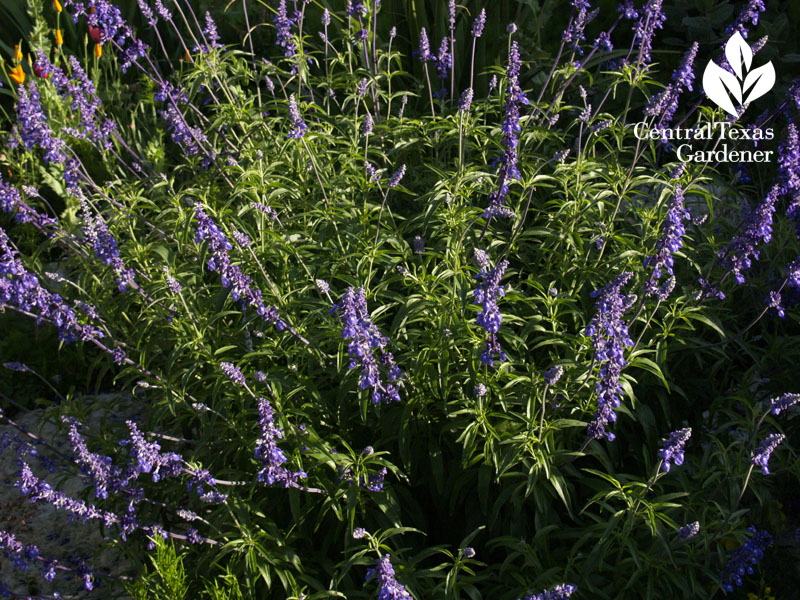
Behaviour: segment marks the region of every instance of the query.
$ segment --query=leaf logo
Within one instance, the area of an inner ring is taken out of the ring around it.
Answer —
[[[752,50],[738,31],[728,41],[725,48],[725,55],[733,73],[717,65],[714,61],[709,61],[703,76],[703,87],[708,97],[724,110],[734,116],[738,117],[737,105],[745,105],[764,95],[774,86],[776,78],[775,71],[771,61],[760,67],[751,69],[753,54]]]

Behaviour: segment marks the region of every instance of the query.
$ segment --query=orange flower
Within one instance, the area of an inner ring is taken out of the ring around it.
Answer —
[[[23,55],[20,49],[19,50],[19,45],[14,45],[14,56],[17,61],[22,60],[23,56]]]
[[[56,32],[55,37],[56,45],[58,46],[63,45],[63,38],[62,33],[60,29],[57,29]]]
[[[60,0],[54,0],[54,3],[53,3],[55,11],[59,13],[63,11],[62,6],[59,1]]]
[[[187,49],[186,51],[185,49],[185,54],[183,58],[183,60],[187,61],[188,62],[192,62],[192,59]]]
[[[11,70],[10,75],[11,79],[20,85],[24,83],[25,79],[25,74],[21,66],[22,65],[17,65]]]
[[[102,47],[99,43],[95,45],[94,52],[94,56],[99,59],[102,55]]]
[[[94,7],[90,7],[89,9],[89,13],[92,14],[94,14],[96,10],[96,8]]]

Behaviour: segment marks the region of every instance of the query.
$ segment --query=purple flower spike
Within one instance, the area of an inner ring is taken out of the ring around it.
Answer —
[[[427,33],[425,28],[423,27],[420,32],[420,44],[417,53],[420,61],[424,62],[433,61],[434,57],[431,53],[430,48],[430,44]]]
[[[286,454],[277,446],[277,441],[283,438],[281,427],[276,427],[274,420],[274,411],[269,401],[264,398],[258,398],[259,426],[261,430],[261,435],[256,444],[255,457],[260,460],[262,465],[257,474],[258,481],[272,485],[276,483],[285,487],[297,487],[299,478],[305,478],[306,474],[301,471],[293,472],[283,466],[287,459]]]
[[[466,112],[470,109],[473,98],[473,89],[470,87],[465,90],[462,93],[459,100],[458,110],[462,112]]]
[[[211,256],[206,263],[210,271],[219,271],[223,287],[232,287],[231,296],[235,302],[240,302],[243,311],[249,306],[253,306],[265,322],[271,323],[280,331],[284,330],[286,326],[275,307],[268,307],[264,304],[261,290],[253,286],[251,278],[243,273],[239,266],[231,264],[229,252],[233,247],[219,227],[214,222],[204,211],[201,204],[195,203],[195,217],[198,222],[195,240],[196,244],[206,240],[211,251]]]
[[[366,579],[370,580],[374,575],[379,585],[378,600],[413,600],[412,596],[408,593],[404,586],[395,580],[395,572],[389,554],[385,554],[382,558],[378,560],[377,565],[373,568],[368,569]]]
[[[645,285],[645,290],[648,295],[654,295],[662,301],[666,299],[674,284],[666,287],[660,287],[660,279],[665,271],[669,276],[674,276],[673,267],[674,262],[672,255],[683,247],[682,239],[685,232],[684,221],[689,219],[690,215],[684,206],[684,196],[682,187],[678,185],[675,189],[674,195],[669,207],[666,218],[661,228],[662,236],[657,245],[655,254],[647,257],[644,262],[644,266],[652,266],[653,270],[650,277]],[[671,281],[668,276],[667,282]]]
[[[203,34],[210,45],[201,44],[193,48],[193,52],[200,52],[204,54],[208,53],[213,49],[220,49],[224,48],[224,45],[220,43],[220,38],[218,34],[216,24],[208,11],[207,10],[205,17],[205,26],[203,30]]]
[[[485,8],[482,8],[480,12],[473,22],[472,29],[471,33],[473,38],[479,38],[482,36],[485,26],[487,17]]]
[[[402,180],[406,172],[406,165],[402,164],[394,173],[390,179],[388,183],[388,188],[393,188],[398,186]]]
[[[523,600],[567,600],[577,590],[576,586],[568,584],[560,584],[548,590],[545,590],[539,594],[535,594],[523,597]]]
[[[591,293],[596,299],[597,313],[586,328],[585,334],[591,338],[595,350],[594,359],[600,366],[596,388],[598,396],[598,410],[588,428],[589,436],[596,439],[606,437],[610,442],[615,439],[614,434],[606,430],[607,423],[616,421],[616,414],[613,409],[620,406],[622,387],[619,381],[622,369],[627,363],[624,357],[624,348],[633,346],[633,342],[630,338],[627,326],[621,316],[636,302],[636,295],[624,295],[621,290],[630,280],[633,274],[629,272],[624,272],[604,288]]]
[[[232,363],[228,362],[220,362],[220,368],[225,375],[232,381],[236,384],[241,386],[245,385],[245,378],[240,368],[236,367]]]
[[[560,379],[563,374],[563,366],[557,365],[545,371],[544,376],[544,380],[546,384],[551,386],[556,384]]]
[[[600,48],[608,52],[612,52],[614,48],[612,41],[608,32],[601,32],[594,42],[592,46]]]
[[[14,219],[20,223],[31,223],[40,230],[45,230],[54,228],[57,224],[57,220],[39,212],[32,208],[23,200],[19,190],[5,182],[0,175],[0,210],[9,213],[14,213]],[[24,189],[27,196],[38,196],[38,192],[34,189]]]
[[[522,177],[517,166],[518,160],[517,148],[518,144],[517,134],[521,129],[520,122],[519,104],[530,104],[519,84],[519,76],[521,64],[517,40],[511,43],[506,73],[507,85],[505,111],[505,119],[502,126],[504,150],[498,175],[498,189],[489,195],[489,204],[484,213],[484,218],[489,219],[493,217],[513,217],[514,213],[505,205],[509,189],[509,181],[518,180]]]
[[[362,125],[362,135],[369,136],[372,132],[374,126],[372,116],[368,112]]]
[[[280,0],[276,14],[273,18],[273,22],[276,28],[278,45],[284,48],[284,56],[288,58],[293,58],[298,50],[294,42],[293,35],[291,29],[294,23],[293,19],[289,18],[287,14],[286,0]]]
[[[360,367],[361,373],[359,384],[360,389],[372,389],[371,397],[374,404],[387,403],[401,400],[396,382],[403,377],[403,373],[395,363],[392,353],[385,349],[389,339],[381,335],[379,330],[372,322],[368,311],[364,289],[349,287],[340,301],[331,308],[331,314],[338,313],[343,325],[342,336],[350,341],[348,345],[348,354],[351,358],[349,369]],[[388,380],[384,380],[384,371]],[[378,357],[374,356],[377,349]]]
[[[763,201],[749,216],[745,224],[743,232],[731,241],[727,252],[721,252],[720,257],[728,271],[733,273],[737,283],[742,284],[745,280],[742,271],[749,269],[752,264],[752,260],[758,260],[760,251],[756,249],[760,241],[766,243],[771,240],[773,216],[781,191],[781,185],[777,184],[772,187]]]
[[[678,530],[678,535],[683,539],[689,539],[693,537],[699,533],[700,527],[699,521],[696,521],[685,525]]]
[[[294,94],[292,94],[289,99],[289,111],[290,125],[291,129],[287,137],[298,139],[303,137],[308,128],[301,115],[300,114],[296,99]]]
[[[580,42],[585,40],[584,30],[588,21],[587,16],[590,6],[588,0],[572,0],[571,3],[573,14],[567,28],[562,35],[562,39],[571,52],[575,52],[580,55],[583,55],[583,50],[580,46]]]
[[[7,304],[34,314],[37,319],[37,324],[46,319],[57,327],[60,340],[69,343],[79,340],[86,341],[104,338],[103,333],[90,325],[80,325],[76,314],[60,295],[51,293],[42,286],[36,276],[26,270],[22,262],[16,257],[17,251],[13,249],[4,229],[0,228],[0,310]],[[93,313],[93,306],[86,309]]]
[[[487,336],[485,349],[479,359],[489,366],[494,366],[494,356],[498,354],[501,361],[506,361],[506,354],[501,350],[497,336],[502,319],[497,302],[498,298],[505,295],[504,289],[499,282],[509,264],[507,260],[503,260],[494,267],[489,269],[488,258],[486,263],[475,277],[481,281],[473,293],[475,298],[474,303],[483,305],[476,318],[476,323],[487,331]]]
[[[729,593],[734,592],[734,586],[741,586],[743,582],[742,577],[753,572],[753,568],[764,556],[764,550],[773,545],[773,537],[766,531],[757,531],[755,527],[751,526],[746,529],[754,535],[731,555],[721,575],[721,583],[724,590]]]
[[[666,127],[671,123],[679,104],[679,98],[684,89],[693,90],[693,83],[694,79],[693,64],[698,48],[696,41],[684,55],[681,64],[673,73],[673,82],[659,93],[652,96],[645,110],[645,114],[656,118],[656,124],[660,127]]]
[[[748,22],[754,26],[758,24],[759,17],[759,13],[766,11],[766,6],[764,0],[749,0],[747,4],[740,13],[735,22],[726,29],[726,35],[730,36],[738,30],[744,38],[748,38],[749,28]]]
[[[204,166],[209,166],[215,157],[214,153],[207,153],[203,146],[208,143],[207,137],[199,127],[190,127],[179,109],[179,105],[188,103],[189,99],[187,94],[181,90],[174,88],[170,83],[165,81],[159,86],[158,90],[154,95],[154,100],[166,103],[165,109],[158,111],[160,116],[164,119],[171,134],[172,140],[182,148],[186,157],[201,154],[204,158]]]
[[[650,52],[652,48],[654,34],[656,29],[662,29],[666,17],[663,13],[662,5],[663,0],[648,0],[634,28],[635,40],[638,46],[640,59],[645,64],[649,63],[651,59]]]
[[[785,435],[773,433],[763,440],[750,459],[754,465],[760,467],[764,475],[769,475],[770,473],[768,466],[768,463],[772,453],[785,438]]]
[[[789,196],[789,204],[785,214],[794,221],[797,232],[800,236],[800,142],[796,125],[791,122],[787,128],[787,135],[778,148],[778,177],[783,187],[783,193]]]
[[[771,400],[771,410],[772,414],[777,416],[782,412],[799,403],[800,401],[800,394],[788,393]]]
[[[665,472],[669,472],[673,463],[679,466],[683,464],[684,460],[684,446],[691,436],[692,431],[691,428],[683,428],[672,432],[668,438],[662,443],[662,447],[658,453],[659,458],[663,461],[662,468]]]
[[[78,192],[79,175],[77,162],[68,156],[66,142],[53,134],[49,124],[49,120],[40,103],[40,95],[35,83],[32,79],[27,87],[20,85],[18,89],[18,97],[17,108],[18,118],[16,124],[12,127],[8,144],[10,148],[16,147],[21,143],[28,151],[37,148],[42,150],[45,163],[64,166],[64,178],[69,190],[74,193]]]

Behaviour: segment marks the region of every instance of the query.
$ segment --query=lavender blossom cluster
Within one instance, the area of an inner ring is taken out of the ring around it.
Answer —
[[[37,277],[28,271],[17,257],[17,251],[11,247],[10,241],[4,229],[0,228],[0,310],[6,305],[32,314],[36,319],[38,324],[45,320],[55,325],[58,330],[59,339],[67,343],[79,340],[86,341],[103,338],[104,334],[98,329],[88,324],[81,324],[73,310],[60,295],[48,291],[40,283]]]
[[[778,445],[784,441],[786,436],[783,434],[772,433],[763,440],[750,458],[751,462],[756,466],[760,467],[763,474],[768,476],[770,473],[768,465],[771,455]]]
[[[396,580],[395,573],[389,554],[385,554],[382,558],[378,560],[375,567],[368,569],[366,577],[367,581],[375,577],[379,587],[378,596],[378,600],[414,600],[405,587]]]
[[[685,445],[691,436],[692,431],[689,427],[672,432],[670,436],[662,443],[662,447],[657,454],[662,461],[662,469],[666,472],[670,472],[672,464],[680,466],[684,461],[684,449]]]
[[[207,260],[207,265],[210,270],[219,272],[222,284],[225,288],[231,287],[231,295],[234,301],[239,302],[244,310],[251,305],[265,322],[274,324],[275,328],[280,331],[284,330],[286,326],[275,307],[267,307],[263,302],[261,290],[253,286],[251,278],[244,274],[239,266],[232,264],[228,251],[234,248],[222,231],[206,213],[201,204],[197,203],[195,207],[195,217],[198,222],[195,239],[196,244],[206,239],[212,256]]]
[[[77,160],[69,155],[66,143],[52,132],[48,117],[45,113],[40,102],[40,93],[35,83],[31,80],[27,87],[22,86],[18,87],[17,120],[12,129],[8,141],[8,148],[15,148],[21,144],[27,150],[38,148],[42,150],[45,163],[60,165],[64,168],[63,176],[69,191],[74,192],[78,191],[78,183],[80,179],[79,168]]]
[[[297,487],[299,479],[307,477],[304,471],[292,471],[283,466],[288,460],[283,450],[278,447],[277,440],[284,438],[281,428],[276,426],[274,420],[274,411],[269,401],[262,397],[258,401],[258,421],[261,431],[261,435],[256,444],[255,457],[262,463],[257,475],[258,481],[269,485],[278,484],[284,487]]]
[[[487,331],[485,348],[480,357],[481,362],[489,366],[493,366],[497,355],[501,361],[506,361],[506,354],[501,348],[497,337],[502,319],[498,304],[498,298],[503,297],[505,293],[504,287],[499,285],[500,280],[509,264],[506,259],[491,268],[485,252],[476,251],[481,269],[474,277],[481,281],[473,293],[474,297],[474,304],[481,304],[481,309],[476,318],[476,323]]]
[[[521,176],[518,167],[518,153],[517,149],[519,142],[516,134],[521,130],[519,104],[530,104],[519,84],[519,76],[521,64],[518,45],[517,41],[512,41],[510,48],[506,72],[507,86],[506,92],[505,117],[502,127],[504,151],[500,161],[501,165],[498,174],[498,189],[489,195],[489,204],[484,213],[484,218],[489,219],[493,217],[514,217],[513,211],[506,206],[506,200],[509,190],[509,183],[513,180],[519,180]]]
[[[371,397],[374,404],[387,403],[401,400],[396,383],[404,376],[402,370],[396,365],[393,355],[386,348],[389,341],[372,322],[367,307],[365,292],[363,288],[349,287],[338,304],[334,304],[330,314],[337,313],[343,324],[342,337],[349,340],[348,354],[351,358],[349,368],[354,370],[357,366],[361,369],[360,389],[372,389]],[[387,381],[382,377],[381,366],[386,373]],[[374,356],[377,350],[378,356]]]
[[[731,555],[721,575],[721,583],[724,590],[729,593],[734,591],[735,586],[742,586],[743,582],[742,577],[753,572],[753,568],[764,556],[764,551],[775,543],[772,536],[768,531],[757,531],[755,527],[751,526],[746,529],[753,534],[744,544]]]
[[[661,237],[658,242],[655,254],[647,257],[644,262],[644,266],[652,266],[653,270],[645,286],[645,292],[649,295],[654,295],[661,301],[666,300],[675,284],[673,267],[674,263],[673,254],[683,247],[682,239],[685,234],[684,221],[690,219],[690,215],[684,204],[684,195],[682,187],[678,185],[675,189],[666,217],[661,229]],[[670,276],[662,285],[660,281],[664,271]]]
[[[523,600],[568,600],[577,589],[576,585],[567,584],[559,584],[548,590],[545,590],[540,593],[527,596],[525,596]]]
[[[625,271],[605,287],[592,293],[592,297],[596,298],[595,304],[597,312],[585,330],[585,334],[592,339],[594,350],[594,359],[600,366],[596,388],[598,399],[598,409],[588,427],[589,437],[596,439],[605,437],[610,441],[615,440],[615,435],[606,430],[608,423],[617,421],[614,409],[621,405],[621,391],[620,376],[623,368],[627,363],[624,357],[624,348],[634,346],[623,316],[636,300],[636,296],[623,294],[622,289],[630,280],[633,274]]]
[[[773,217],[782,189],[781,184],[776,184],[771,187],[764,199],[754,211],[747,217],[743,231],[730,242],[726,251],[721,251],[719,256],[728,273],[732,273],[736,282],[740,285],[746,281],[742,272],[750,268],[753,260],[758,260],[760,252],[757,248],[760,241],[766,243],[771,241]]]

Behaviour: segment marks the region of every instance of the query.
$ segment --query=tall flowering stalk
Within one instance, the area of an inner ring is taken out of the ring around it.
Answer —
[[[210,271],[219,271],[223,287],[232,287],[231,295],[234,301],[239,302],[244,310],[251,305],[265,322],[272,323],[278,331],[285,330],[286,325],[274,306],[267,307],[263,302],[261,290],[253,286],[251,278],[243,273],[240,267],[232,264],[228,253],[233,247],[221,230],[205,212],[198,202],[195,206],[195,217],[198,222],[195,239],[196,244],[206,239],[212,256],[207,260],[207,265]]]
[[[499,298],[505,295],[504,287],[499,285],[500,280],[509,264],[507,260],[503,260],[491,269],[485,253],[476,253],[482,270],[474,277],[481,281],[473,293],[475,298],[474,302],[482,307],[476,318],[476,323],[487,331],[485,348],[480,357],[481,362],[489,366],[494,366],[496,354],[502,362],[506,360],[506,354],[501,348],[497,335],[502,321],[502,317],[497,302]]]
[[[795,123],[789,123],[786,135],[778,148],[778,179],[782,186],[782,190],[789,198],[789,204],[785,214],[795,222],[796,232],[800,237],[800,141]]]
[[[760,13],[766,11],[766,5],[764,0],[749,0],[737,17],[736,21],[726,29],[726,35],[730,36],[738,31],[744,38],[748,38],[749,29],[750,25],[754,26],[758,24],[759,17]]]
[[[768,531],[758,531],[752,525],[746,529],[753,534],[747,541],[731,555],[721,575],[721,586],[728,593],[734,592],[735,586],[743,586],[742,578],[747,574],[752,574],[754,571],[753,567],[764,557],[764,551],[775,543],[772,536]]]
[[[277,44],[284,49],[284,56],[290,59],[296,56],[297,50],[292,31],[292,27],[294,24],[294,20],[288,16],[286,2],[286,0],[280,0],[276,13],[272,20],[275,25],[277,38]],[[297,65],[293,63],[292,74],[296,72]]]
[[[204,148],[208,143],[207,137],[199,127],[193,127],[189,126],[184,116],[180,111],[179,105],[189,103],[188,94],[174,87],[169,82],[163,81],[154,95],[155,102],[166,102],[165,108],[158,111],[159,114],[166,123],[173,141],[181,147],[186,158],[197,155],[203,155],[202,165],[207,168],[212,164],[216,156],[214,150],[208,151]]]
[[[261,435],[256,443],[255,458],[259,460],[262,465],[257,474],[258,481],[263,482],[269,485],[278,484],[284,487],[297,487],[299,478],[305,478],[306,474],[301,471],[292,471],[283,466],[287,461],[286,454],[277,446],[277,440],[284,438],[281,428],[275,426],[273,409],[269,401],[262,397],[258,401],[258,421],[261,431]]]
[[[448,91],[445,83],[452,68],[453,55],[449,48],[449,38],[443,37],[439,50],[435,58],[436,68],[438,76],[441,82],[441,89],[434,94],[435,97],[444,99]]]
[[[22,145],[28,150],[38,148],[42,150],[45,163],[61,165],[64,169],[63,176],[69,192],[77,192],[80,178],[77,161],[68,154],[66,143],[53,133],[49,125],[49,120],[41,105],[39,91],[35,84],[32,80],[27,87],[21,85],[18,89],[18,97],[17,108],[18,118],[16,124],[12,128],[7,145],[12,148]]]
[[[659,301],[665,301],[675,283],[668,284],[672,280],[668,279],[664,286],[660,284],[660,279],[665,271],[669,276],[674,277],[673,267],[674,263],[673,254],[683,247],[682,239],[685,233],[684,221],[689,219],[690,215],[684,206],[684,194],[682,188],[679,184],[675,189],[672,200],[669,206],[666,218],[661,229],[662,236],[657,244],[655,254],[647,257],[644,262],[644,266],[652,266],[653,270],[645,286],[646,293],[657,297]]]
[[[761,468],[762,474],[769,475],[770,473],[768,466],[769,460],[773,451],[777,448],[777,446],[785,440],[785,435],[772,433],[763,440],[750,458],[752,464]]]
[[[669,472],[673,463],[679,466],[683,464],[684,460],[684,449],[685,445],[691,436],[692,431],[691,428],[683,428],[672,432],[668,438],[662,443],[662,447],[657,454],[662,461],[662,468],[665,472]]]
[[[520,58],[517,40],[511,43],[506,73],[507,82],[505,112],[505,118],[502,126],[504,150],[498,175],[498,189],[489,195],[489,204],[484,213],[484,218],[489,219],[493,217],[511,217],[515,214],[505,205],[509,189],[509,182],[513,180],[519,180],[521,176],[517,165],[518,161],[517,148],[518,144],[517,133],[521,130],[520,122],[519,104],[530,104],[519,84]]]
[[[420,32],[420,37],[419,48],[416,53],[421,62],[422,60],[428,86],[430,103],[432,115],[435,117],[435,110],[433,100],[433,95],[427,63],[435,60],[435,57],[431,54],[430,45],[426,29],[423,27]]]
[[[96,50],[106,43],[112,43],[119,47],[122,53],[120,68],[124,72],[139,59],[146,56],[147,46],[133,35],[133,31],[123,18],[120,9],[107,0],[65,0],[64,7],[72,7],[73,17],[73,22],[77,23],[80,17],[84,17],[93,39],[96,43]],[[161,16],[167,20],[160,9],[166,10],[157,1],[156,6]]]
[[[110,232],[107,225],[100,215],[92,215],[87,202],[81,198],[82,214],[85,224],[83,231],[86,239],[91,245],[96,255],[103,263],[112,267],[117,277],[117,284],[120,292],[125,292],[129,286],[134,284],[134,271],[126,267],[121,257],[116,240]]]
[[[482,8],[481,11],[474,20],[471,31],[472,43],[470,74],[470,88],[474,90],[474,64],[476,45],[477,39],[482,36],[485,26],[487,17],[485,8]]]
[[[550,589],[542,591],[541,593],[526,596],[521,600],[568,600],[577,589],[576,585],[567,584],[559,584]]]
[[[585,334],[591,338],[595,350],[594,361],[600,364],[596,389],[598,396],[598,409],[588,428],[589,437],[596,439],[605,437],[610,441],[615,440],[615,435],[605,429],[608,424],[617,420],[614,408],[620,407],[622,387],[619,381],[622,369],[627,363],[624,357],[625,348],[634,346],[622,316],[636,300],[636,295],[624,295],[621,290],[630,280],[633,274],[629,272],[624,272],[605,287],[592,293],[592,297],[596,298],[597,313],[586,328]]]
[[[637,63],[648,64],[651,59],[650,53],[652,48],[655,29],[663,29],[663,24],[666,19],[662,9],[663,0],[648,0],[645,6],[640,13],[639,18],[634,28],[634,41],[638,45],[639,51]]]
[[[218,50],[224,48],[224,45],[220,43],[220,38],[218,33],[216,24],[213,19],[210,13],[207,11],[205,15],[205,25],[202,31],[204,39],[207,43],[197,45],[193,48],[193,52],[199,52],[203,54],[207,54],[213,50]]]
[[[372,389],[371,398],[375,405],[401,400],[396,384],[404,374],[396,364],[392,353],[386,349],[389,339],[381,335],[379,330],[372,322],[367,307],[365,292],[363,288],[349,287],[338,304],[335,304],[331,310],[331,314],[337,313],[343,324],[342,337],[349,340],[348,353],[350,360],[349,369],[359,367],[361,371],[359,385],[360,389]],[[384,380],[384,372],[388,380]]]
[[[766,197],[756,209],[750,214],[745,223],[743,232],[738,235],[730,242],[727,251],[721,251],[719,256],[728,273],[732,273],[736,282],[740,284],[746,282],[742,272],[750,268],[753,260],[758,260],[760,252],[757,248],[760,241],[766,243],[771,240],[773,216],[782,189],[780,184],[775,184],[769,191]]]
[[[679,98],[684,88],[692,92],[694,77],[693,65],[699,46],[695,41],[690,49],[685,53],[679,66],[673,73],[673,81],[662,91],[651,98],[645,109],[645,114],[653,118],[655,124],[660,128],[669,126],[679,105]]]
[[[587,17],[590,6],[588,0],[571,0],[572,12],[572,17],[567,28],[562,34],[562,40],[567,46],[570,52],[583,55],[583,50],[579,43],[586,40],[584,30],[587,23]]]
[[[96,87],[88,76],[78,60],[73,56],[69,56],[70,68],[70,76],[66,75],[62,69],[50,63],[45,53],[40,50],[37,54],[37,66],[50,75],[49,80],[50,84],[54,86],[60,97],[65,100],[72,100],[71,108],[73,112],[78,114],[80,118],[80,124],[78,128],[72,127],[64,127],[64,132],[73,137],[87,140],[108,151],[112,148],[111,135],[117,129],[114,121],[110,119],[101,120],[98,114],[101,108],[102,103],[97,94]]]
[[[0,210],[7,213],[13,213],[15,221],[22,223],[31,223],[38,229],[47,233],[48,237],[54,235],[52,229],[56,227],[58,223],[56,219],[48,216],[34,209],[23,200],[22,196],[18,190],[3,180],[2,175],[0,175]],[[31,195],[38,195],[35,189],[26,188],[26,194]]]
[[[413,600],[411,596],[403,585],[398,582],[395,577],[395,572],[389,554],[386,554],[378,560],[375,567],[368,569],[366,577],[367,582],[374,577],[379,585],[378,600]]]
[[[7,305],[32,314],[37,320],[37,325],[44,319],[57,326],[59,339],[67,343],[79,340],[88,341],[103,338],[103,333],[93,326],[81,324],[72,308],[68,306],[62,297],[45,289],[39,282],[37,277],[25,269],[21,261],[16,257],[17,253],[11,246],[10,241],[5,231],[0,227],[0,309]]]

